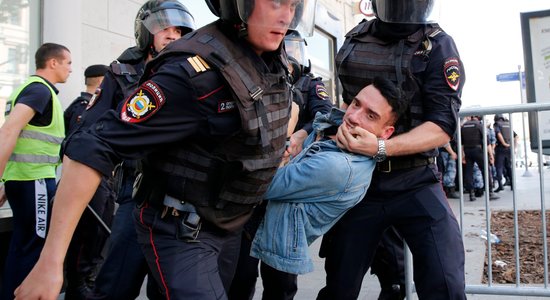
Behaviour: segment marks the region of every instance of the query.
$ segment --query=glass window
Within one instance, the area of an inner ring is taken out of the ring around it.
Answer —
[[[13,48],[9,48],[11,49],[8,49],[8,57],[6,62],[7,68],[7,73],[16,73],[17,69],[18,62],[17,59],[17,49]]]
[[[306,37],[308,54],[311,61],[312,69],[312,73],[323,78],[323,80],[334,104],[339,105],[339,100],[336,82],[334,66],[335,48],[335,37],[317,28],[316,28],[312,37]]]
[[[1,0],[0,3],[0,126],[4,121],[4,113],[6,102],[8,98],[16,87],[25,81],[32,71],[34,73],[34,60],[29,57],[34,54],[38,46],[40,38],[40,1],[18,0]]]

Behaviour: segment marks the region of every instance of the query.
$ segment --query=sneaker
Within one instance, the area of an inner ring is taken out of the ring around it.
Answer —
[[[472,190],[469,194],[470,201],[475,201],[476,199],[475,194]]]
[[[497,193],[503,190],[504,190],[503,186],[499,186],[498,188],[493,191],[496,193]]]

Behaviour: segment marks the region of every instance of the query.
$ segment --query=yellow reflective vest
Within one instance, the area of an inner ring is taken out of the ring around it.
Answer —
[[[2,181],[16,180],[21,181],[56,177],[56,168],[60,163],[60,146],[65,136],[64,127],[63,110],[57,95],[51,86],[42,78],[38,76],[32,76],[14,92],[9,99],[12,109],[15,105],[18,97],[22,90],[32,83],[38,82],[47,86],[51,93],[53,106],[52,113],[52,119],[49,125],[45,126],[35,126],[28,124],[21,131],[13,152],[8,161],[4,171]]]

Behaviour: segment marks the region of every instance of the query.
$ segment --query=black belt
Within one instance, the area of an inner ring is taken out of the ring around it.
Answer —
[[[376,168],[379,172],[388,173],[394,171],[424,166],[432,164],[436,161],[434,157],[427,157],[415,156],[413,157],[409,156],[404,157],[397,157],[389,158],[383,161],[384,162],[377,163],[377,168]]]

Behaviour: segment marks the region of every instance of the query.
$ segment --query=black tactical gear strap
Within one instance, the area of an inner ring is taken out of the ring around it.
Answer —
[[[133,65],[117,62],[119,61],[113,61],[110,66],[112,73],[116,76],[113,76],[117,82],[124,94],[125,99],[134,89],[133,87],[137,86],[139,75],[135,69]]]
[[[215,49],[221,53],[212,52],[207,59],[215,64],[220,70],[224,69],[226,65],[232,64],[232,61],[228,61],[224,58],[233,57],[225,45],[219,41],[215,37],[208,35],[203,35],[197,40],[204,44],[208,44],[214,49]],[[253,82],[248,73],[244,71],[241,65],[233,62],[233,65],[231,66],[239,76],[245,86],[249,92],[250,97],[255,101],[260,100],[264,90]]]
[[[402,66],[404,46],[405,40],[401,39],[398,43],[397,47],[395,49],[395,69],[397,82],[398,86],[402,88],[403,86],[404,80],[402,70]]]

